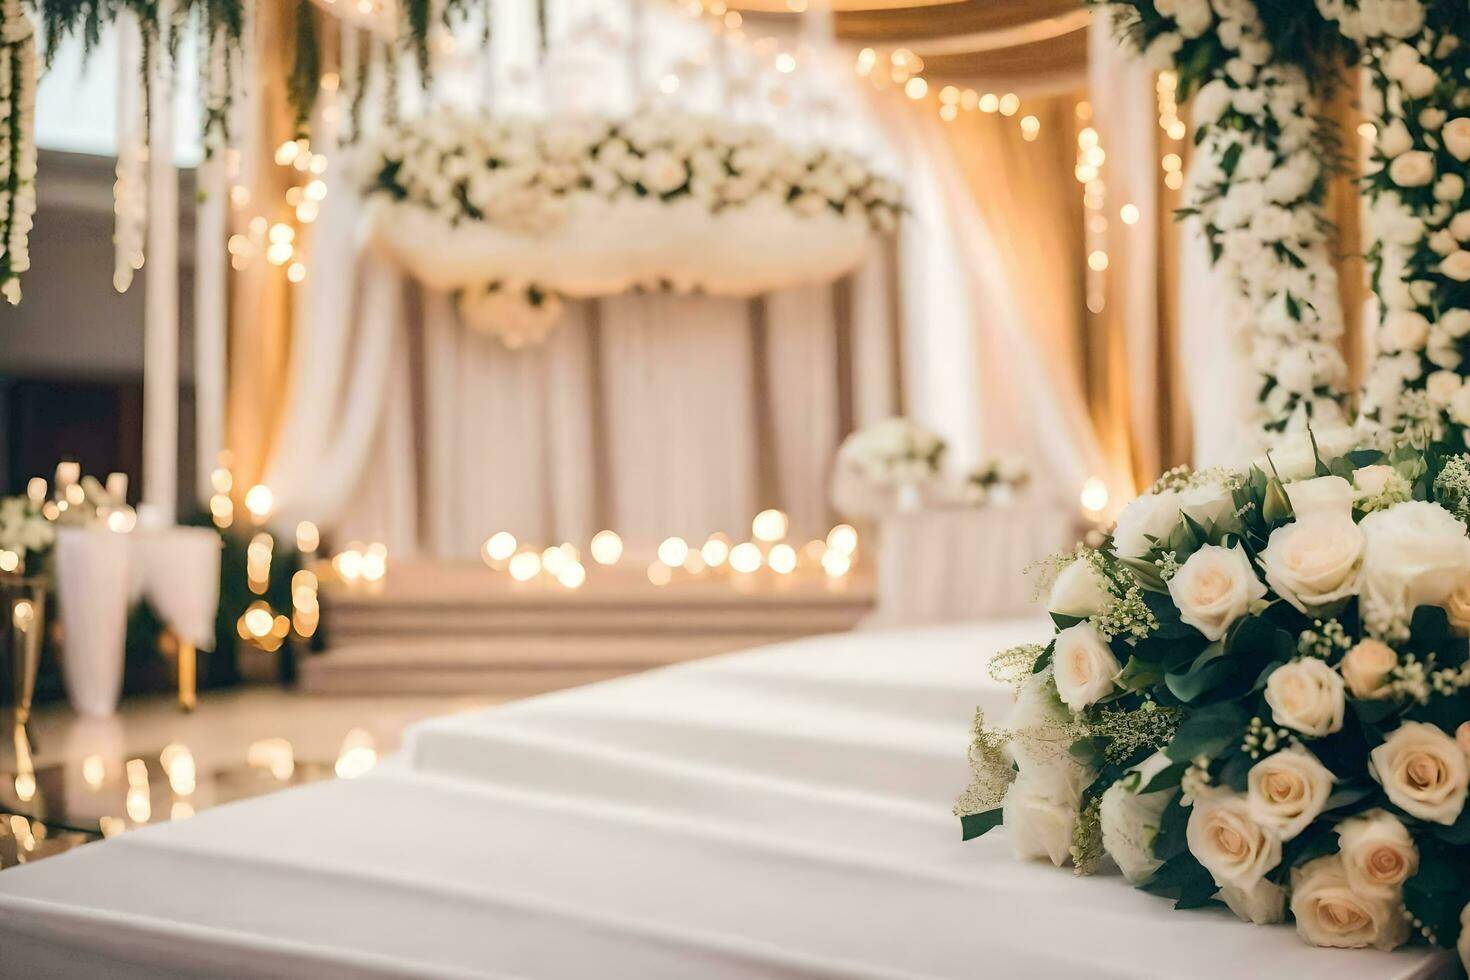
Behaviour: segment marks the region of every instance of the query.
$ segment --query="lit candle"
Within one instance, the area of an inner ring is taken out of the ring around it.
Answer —
[[[126,503],[128,487],[128,475],[123,472],[113,472],[108,475],[106,482],[106,491],[113,500],[119,503]]]

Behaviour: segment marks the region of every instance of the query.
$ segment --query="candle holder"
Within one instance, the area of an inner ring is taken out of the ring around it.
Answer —
[[[8,668],[12,704],[17,724],[24,725],[29,723],[45,629],[46,594],[50,582],[43,576],[0,576],[0,628],[0,653]]]

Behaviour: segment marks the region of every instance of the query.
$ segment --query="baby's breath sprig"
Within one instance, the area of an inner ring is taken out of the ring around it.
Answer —
[[[1390,688],[1394,695],[1412,700],[1421,705],[1425,704],[1429,701],[1431,693],[1430,675],[1434,666],[1434,654],[1429,654],[1423,662],[1414,653],[1404,654],[1398,666],[1391,671]]]
[[[1314,619],[1313,628],[1302,632],[1298,640],[1298,651],[1304,656],[1314,657],[1328,661],[1332,660],[1337,652],[1348,650],[1354,643],[1343,626],[1336,618],[1325,621]]]
[[[1281,747],[1289,743],[1292,738],[1290,730],[1267,724],[1258,716],[1252,718],[1242,742],[1242,748],[1253,760],[1275,752]]]
[[[1433,487],[1437,501],[1462,521],[1470,521],[1470,454],[1458,454],[1444,459],[1440,472],[1434,481]]]
[[[1154,560],[1154,564],[1158,567],[1162,581],[1167,582],[1177,573],[1180,567],[1176,551],[1166,551],[1161,553],[1160,557]]]
[[[998,652],[991,657],[988,666],[989,676],[997,682],[1008,685],[1017,691],[1032,674],[1037,660],[1046,648],[1040,644],[1022,644]]]
[[[977,707],[972,724],[969,757],[971,769],[971,781],[958,798],[953,809],[954,814],[961,817],[984,812],[1001,806],[1015,774],[1006,750],[1011,735],[1003,730],[988,728],[983,711]]]
[[[1105,758],[1110,762],[1121,763],[1130,759],[1143,749],[1160,749],[1173,738],[1182,717],[1181,709],[1164,707],[1153,701],[1146,701],[1135,710],[1107,707],[1098,708],[1086,722],[1089,736],[1107,740],[1103,749]]]
[[[1074,873],[1079,876],[1091,875],[1096,871],[1101,861],[1104,851],[1100,820],[1101,795],[1093,795],[1084,804],[1074,824],[1072,841],[1070,849]]]
[[[1111,640],[1119,636],[1126,636],[1135,641],[1145,639],[1160,626],[1157,618],[1144,600],[1142,589],[1135,580],[1128,583],[1121,595],[1114,595],[1106,605],[1088,620],[1106,640]]]
[[[1180,790],[1180,804],[1189,808],[1199,796],[1209,789],[1212,781],[1209,771],[1209,758],[1203,754],[1194,758],[1181,777]]]
[[[1072,551],[1057,553],[1035,561],[1024,567],[1024,575],[1033,576],[1034,585],[1032,597],[1033,602],[1038,601],[1046,596],[1062,571],[1075,561],[1083,560],[1091,562],[1101,572],[1103,568],[1104,560],[1101,553],[1079,542]]]

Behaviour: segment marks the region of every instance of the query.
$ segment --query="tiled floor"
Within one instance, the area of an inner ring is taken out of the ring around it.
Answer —
[[[26,733],[16,729],[5,715],[6,738],[0,744],[0,868],[35,860],[91,840],[145,824],[186,818],[201,809],[319,779],[360,774],[399,746],[405,727],[425,717],[485,707],[494,702],[485,698],[427,697],[373,698],[313,696],[269,687],[203,694],[196,712],[183,715],[171,697],[129,700],[114,719],[82,719],[62,705],[40,708]]]

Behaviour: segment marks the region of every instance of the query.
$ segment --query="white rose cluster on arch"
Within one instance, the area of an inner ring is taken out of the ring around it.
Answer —
[[[1452,443],[1368,445],[1347,430],[1295,436],[1246,471],[1173,471],[1125,508],[1105,545],[1054,559],[1047,608],[1057,626],[1050,642],[1003,651],[992,662],[992,675],[1017,685],[1017,709],[1001,728],[977,719],[971,754],[976,776],[956,810],[971,837],[1001,825],[1021,859],[1041,859],[1089,873],[1110,860],[1132,884],[1175,899],[1182,909],[1220,900],[1242,919],[1259,925],[1294,921],[1298,935],[1311,945],[1392,949],[1414,940],[1470,952],[1470,869],[1470,836],[1470,456]]]
[[[1191,105],[1192,120],[1203,135],[1191,178],[1186,206],[1199,214],[1217,270],[1230,287],[1235,303],[1232,311],[1256,376],[1255,390],[1237,396],[1260,400],[1255,419],[1267,433],[1299,429],[1309,422],[1334,425],[1339,419],[1348,372],[1335,343],[1343,331],[1335,268],[1331,262],[1330,225],[1323,206],[1322,146],[1312,94],[1302,67],[1280,62],[1252,0],[1154,0],[1153,9],[1173,23],[1145,43],[1144,59],[1158,70],[1174,70],[1186,41],[1213,34],[1228,55],[1196,92]]]
[[[1375,272],[1382,313],[1378,352],[1364,385],[1362,409],[1365,418],[1389,428],[1414,431],[1422,441],[1441,437],[1449,424],[1456,428],[1470,425],[1470,389],[1464,381],[1470,367],[1470,313],[1462,286],[1470,280],[1470,205],[1463,173],[1470,158],[1470,92],[1464,86],[1470,51],[1453,26],[1466,20],[1414,0],[1317,0],[1320,11],[1358,45],[1369,76],[1363,107],[1376,132],[1368,178],[1369,230],[1376,243]]]
[[[19,303],[21,296],[20,276],[30,268],[29,237],[35,211],[36,147],[34,137],[34,116],[37,70],[34,30],[20,0],[0,0],[0,120],[4,121],[0,128],[0,296],[13,305]]]

